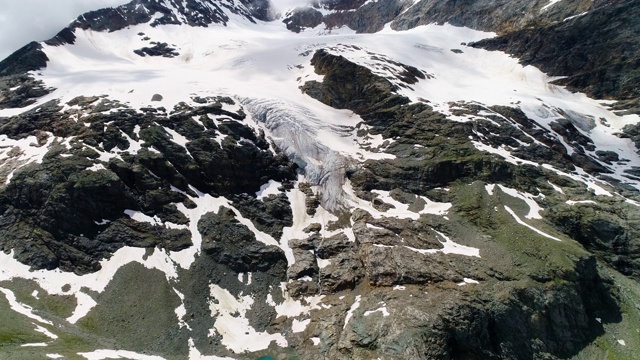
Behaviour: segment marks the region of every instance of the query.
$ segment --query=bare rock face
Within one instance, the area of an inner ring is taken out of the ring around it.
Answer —
[[[353,225],[353,231],[359,246],[359,253],[367,280],[374,286],[392,286],[398,284],[422,284],[448,281],[459,283],[465,278],[478,278],[484,276],[474,271],[474,260],[464,256],[455,257],[442,255],[437,252],[442,249],[442,242],[437,240],[437,233],[433,231],[431,227],[424,223],[386,218],[376,220],[367,215],[360,215]],[[452,266],[452,258],[456,264]]]
[[[346,26],[358,32],[377,32],[388,22],[394,30],[407,30],[421,25],[446,23],[456,26],[464,26],[479,30],[495,32],[501,36],[496,38],[483,40],[472,46],[508,52],[521,59],[524,64],[537,66],[551,75],[564,77],[555,82],[598,98],[623,100],[616,107],[623,111],[638,112],[638,93],[636,84],[640,81],[637,72],[639,58],[637,42],[638,24],[637,3],[632,0],[577,0],[557,2],[552,4],[547,1],[483,1],[456,2],[444,0],[422,1],[415,3],[396,0],[383,0],[375,2],[343,1],[329,1],[319,2],[316,7],[335,11],[320,17],[318,12],[310,7],[294,11],[284,21],[291,30],[298,32],[301,28],[318,26],[321,22],[328,30]]]
[[[636,1],[600,1],[569,19],[555,23],[545,27],[530,29],[519,29],[497,38],[484,40],[474,45],[482,48],[505,51],[515,55],[525,64],[535,65],[551,75],[564,76],[557,83],[585,92],[597,98],[614,98],[624,100],[637,99],[640,95],[636,85],[640,80],[640,75],[637,70],[640,56],[638,52],[638,37],[634,35],[640,31],[640,24],[637,20],[639,10]]]
[[[216,259],[219,263],[227,265],[232,269],[238,272],[268,271],[279,265],[282,266],[282,261],[287,262],[282,250],[274,246],[265,245],[256,240],[255,235],[248,228],[237,221],[234,212],[230,209],[221,207],[218,213],[209,213],[202,217],[198,224],[199,231],[203,237],[202,250]]]
[[[293,10],[292,14],[283,20],[289,30],[298,33],[306,28],[313,28],[321,24],[323,19],[322,13],[312,8],[297,8]]]
[[[47,61],[49,60],[45,53],[42,50],[42,45],[36,42],[31,42],[15,52],[5,59],[0,62],[0,76],[6,76],[10,75],[23,74],[29,71],[41,69],[46,66]]]
[[[313,253],[307,250],[299,249],[293,249],[293,253],[295,262],[287,271],[287,275],[289,279],[297,279],[305,277],[316,277],[318,273],[318,267],[317,263],[316,258]]]
[[[192,245],[188,229],[168,228],[166,223],[184,225],[190,222],[176,207],[175,202],[192,207],[189,195],[195,195],[186,183],[194,181],[199,189],[228,196],[255,191],[265,182],[264,174],[256,170],[260,163],[277,172],[284,170],[289,173],[283,179],[293,175],[291,164],[283,157],[277,160],[257,134],[243,125],[221,124],[221,131],[228,135],[227,141],[221,145],[210,139],[218,129],[211,120],[209,132],[192,117],[215,113],[230,118],[243,119],[242,114],[228,113],[213,103],[197,108],[184,108],[169,115],[151,112],[143,116],[117,103],[101,99],[80,97],[69,102],[88,114],[89,127],[74,122],[55,101],[20,115],[6,119],[0,128],[2,135],[19,138],[34,134],[76,137],[73,148],[51,147],[40,164],[31,164],[13,175],[14,181],[3,188],[0,208],[3,212],[1,229],[3,249],[15,248],[17,257],[35,268],[61,268],[79,273],[93,272],[100,268],[99,261],[124,246],[151,247],[158,246],[175,252]],[[282,201],[274,199],[263,204],[264,227],[277,232],[287,223]],[[162,127],[163,122],[190,140],[183,147],[174,143]],[[142,140],[162,152],[150,151],[148,147],[132,153],[126,151],[132,142]],[[98,151],[112,151],[124,151],[119,158],[101,163]],[[130,218],[137,212],[158,219],[151,222],[138,222]],[[282,221],[268,220],[269,214],[273,217],[283,212]],[[240,134],[254,142],[240,144]],[[51,141],[51,137],[42,137],[42,145]],[[24,216],[36,216],[33,220],[25,221]],[[99,112],[115,108],[107,115]]]
[[[397,29],[409,29],[416,26],[434,23],[447,23],[457,26],[465,26],[480,30],[497,32],[503,34],[529,27],[543,27],[561,21],[565,18],[574,14],[578,14],[588,10],[592,7],[598,7],[591,1],[580,0],[567,2],[558,6],[544,7],[550,3],[546,1],[525,1],[521,0],[511,1],[507,0],[491,1],[485,0],[471,1],[462,3],[443,0],[434,0],[432,1],[421,1],[395,19],[392,26]]]
[[[0,91],[2,91],[2,95],[0,95],[0,109],[5,108],[16,108],[25,107],[36,102],[38,98],[48,94],[55,89],[48,88],[40,81],[36,80],[31,76],[24,74],[17,74],[0,78]],[[9,67],[5,69],[9,72],[14,71]],[[16,71],[22,72],[24,69]],[[37,64],[33,66],[41,66]]]
[[[205,27],[214,23],[220,23],[224,24],[230,20],[222,9],[226,9],[253,21],[252,14],[247,5],[258,14],[264,14],[263,7],[259,1],[250,2],[237,6],[231,2],[224,1],[220,2],[209,0],[196,0],[160,2],[152,0],[144,0],[142,1],[133,1],[115,8],[108,8],[89,12],[79,17],[71,24],[69,28],[91,29],[95,31],[115,31],[133,25],[150,22],[154,26],[166,24],[197,26]]]
[[[283,21],[291,31],[298,32],[305,28],[314,28],[322,24],[328,29],[335,29],[343,26],[347,26],[359,33],[369,33],[382,30],[385,24],[389,22],[409,7],[409,2],[400,0],[384,0],[373,2],[368,2],[360,0],[350,1],[342,1],[321,1],[306,7],[300,7],[293,9],[290,13],[286,14]],[[332,11],[325,15],[320,12],[321,9]]]

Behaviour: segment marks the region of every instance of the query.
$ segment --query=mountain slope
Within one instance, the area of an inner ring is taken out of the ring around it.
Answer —
[[[638,124],[638,115],[617,115],[601,102],[551,83],[553,78],[502,53],[475,48],[476,44],[505,43],[496,34],[449,25],[422,24],[445,21],[497,32],[507,38],[534,24],[542,33],[562,17],[598,5],[577,1],[504,3],[502,11],[489,1],[452,7],[453,2],[330,2],[288,12],[282,19],[271,21],[274,12],[261,2],[147,0],[84,14],[48,42],[30,44],[0,63],[0,240],[3,250],[0,270],[2,355],[14,359],[51,358],[213,359],[230,358],[422,358],[426,359],[543,358],[635,358],[638,354],[640,247],[638,151],[633,139],[618,137]],[[510,19],[522,10],[546,15],[513,24]]]

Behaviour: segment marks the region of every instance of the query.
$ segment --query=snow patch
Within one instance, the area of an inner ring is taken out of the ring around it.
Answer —
[[[82,356],[88,360],[95,360],[116,359],[143,360],[166,360],[165,358],[158,356],[149,355],[141,354],[135,352],[123,350],[113,350],[102,349],[89,352],[81,352],[77,354]]]
[[[274,307],[278,316],[292,317],[298,317],[302,315],[309,315],[310,311],[320,309],[328,305],[321,304],[322,300],[325,296],[323,295],[310,296],[295,300],[291,298],[286,290],[286,282],[282,282],[280,288],[284,299],[282,303],[278,304],[274,301],[272,294],[267,295],[266,303]]]
[[[246,317],[246,312],[251,309],[254,301],[251,295],[235,297],[226,290],[215,284],[210,284],[210,291],[213,299],[210,304],[210,310],[215,318],[214,329],[222,336],[221,343],[229,349],[237,353],[248,351],[252,352],[267,349],[274,340],[279,347],[287,347],[288,343],[282,334],[278,333],[274,334],[270,334],[265,332],[258,332],[249,324],[249,320]]]
[[[505,205],[504,207],[507,212],[520,224],[547,238],[558,241],[562,241],[560,239],[550,235],[526,223],[519,218],[509,207]]]
[[[549,3],[542,8],[541,11],[545,11],[546,10],[555,4],[561,1],[562,0],[550,0]]]
[[[361,299],[361,295],[357,295],[354,302],[351,306],[346,315],[344,323],[343,329],[346,329],[348,323],[351,318],[356,310],[359,308]]]
[[[39,325],[36,325],[36,327],[35,331],[42,333],[48,337],[55,340],[56,339],[59,337],[55,334],[54,334],[47,329]]]
[[[570,205],[583,204],[596,204],[598,203],[592,200],[584,200],[578,201],[568,200],[567,199],[566,204]]]
[[[441,249],[419,249],[408,246],[403,246],[406,248],[413,251],[423,254],[432,254],[440,252],[446,254],[455,254],[473,257],[480,257],[479,249],[458,244],[451,240],[449,237],[442,233],[434,230],[437,234],[445,240],[444,242],[439,240],[444,247]]]
[[[364,316],[366,317],[375,313],[378,312],[382,313],[383,317],[386,317],[390,315],[387,309],[386,304],[382,303],[383,306],[374,310],[366,311],[364,312]]]
[[[12,310],[39,322],[44,324],[53,325],[51,321],[46,320],[39,316],[33,313],[33,309],[29,306],[21,303],[16,300],[15,294],[11,290],[0,287],[0,292],[4,293],[5,296]]]
[[[296,319],[294,319],[292,323],[292,332],[294,333],[298,333],[303,332],[310,323],[312,319],[307,319],[300,321]]]
[[[457,284],[459,286],[463,286],[469,284],[479,284],[479,281],[472,279],[468,278],[464,278],[463,281]]]
[[[273,180],[269,180],[269,182],[261,186],[259,191],[257,193],[256,191],[256,196],[259,200],[263,200],[264,198],[269,196],[272,195],[277,195],[281,193],[278,189],[278,188],[282,186],[282,183]]]

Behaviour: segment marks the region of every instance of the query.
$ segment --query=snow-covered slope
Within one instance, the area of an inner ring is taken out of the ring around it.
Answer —
[[[415,102],[426,98],[434,108],[452,116],[452,103],[473,102],[487,106],[501,105],[519,108],[542,127],[551,130],[549,123],[560,118],[585,122],[578,125],[580,131],[594,142],[595,150],[588,151],[594,158],[597,150],[612,150],[628,161],[610,166],[615,178],[636,187],[637,183],[624,177],[624,171],[640,161],[632,142],[614,136],[626,125],[638,122],[638,115],[618,116],[607,109],[607,104],[550,84],[550,78],[533,67],[522,67],[516,60],[502,53],[469,48],[456,52],[461,43],[473,42],[494,35],[461,28],[431,25],[400,32],[387,29],[374,34],[355,34],[347,29],[326,34],[321,30],[311,29],[300,34],[293,34],[276,22],[255,24],[238,17],[228,25],[213,25],[207,28],[173,25],[151,26],[147,24],[132,26],[114,33],[76,30],[77,39],[73,45],[59,46],[44,46],[43,50],[51,60],[36,78],[56,90],[29,107],[1,110],[0,116],[14,115],[54,99],[66,103],[80,94],[87,96],[105,95],[130,107],[161,106],[170,109],[179,103],[193,96],[226,96],[276,102],[285,107],[296,108],[289,119],[317,134],[323,127],[329,129],[331,125],[355,126],[359,121],[358,117],[312,101],[297,88],[305,82],[318,78],[309,62],[311,54],[316,50],[325,48],[371,70],[376,74],[402,85],[399,75],[404,69],[394,67],[403,64],[415,67],[429,76],[415,84],[406,85],[398,92]],[[179,55],[171,57],[137,55],[134,51],[154,42],[170,44]],[[338,152],[347,152],[353,157],[360,149],[347,150],[335,145]],[[162,94],[162,101],[151,102],[154,93]],[[305,157],[306,149],[298,149],[292,153]],[[353,147],[356,139],[347,139],[346,147]],[[504,149],[493,149],[497,153],[510,157]],[[574,150],[570,144],[564,144],[570,155]],[[341,142],[327,141],[329,147]],[[275,137],[289,140],[290,135]],[[287,150],[290,145],[280,145]]]

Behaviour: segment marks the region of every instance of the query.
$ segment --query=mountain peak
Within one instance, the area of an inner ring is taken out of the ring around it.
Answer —
[[[70,28],[91,29],[97,31],[116,31],[129,26],[145,23],[149,23],[153,26],[170,24],[206,27],[212,24],[227,24],[233,14],[252,22],[269,19],[268,0],[136,0],[128,3],[114,8],[106,8],[88,12],[78,17],[75,21],[71,23]]]

